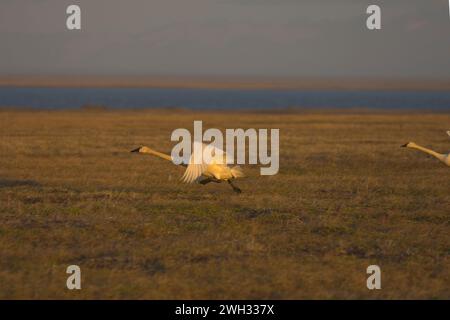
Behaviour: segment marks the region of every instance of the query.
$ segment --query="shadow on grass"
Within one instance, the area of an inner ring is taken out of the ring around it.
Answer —
[[[0,188],[5,188],[21,186],[26,186],[39,187],[42,185],[37,182],[32,180],[19,180],[5,179],[1,179],[0,177]]]
[[[268,208],[261,209],[247,208],[243,208],[238,211],[237,212],[238,216],[239,216],[246,219],[252,219],[256,218],[260,216],[265,216],[270,215],[273,213],[272,209]]]

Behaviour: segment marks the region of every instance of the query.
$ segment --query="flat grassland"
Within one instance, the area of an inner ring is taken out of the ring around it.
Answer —
[[[450,129],[450,114],[373,112],[300,112],[291,114],[236,112],[199,112],[178,110],[108,111],[26,111],[2,110],[0,114],[0,299],[98,298],[103,299],[335,299],[450,298],[450,217],[450,169],[427,155],[399,147],[405,142],[412,141],[442,152],[450,150],[450,140],[444,131]],[[179,181],[184,169],[158,158],[130,153],[132,149],[144,144],[166,153],[171,151],[170,133],[177,128],[193,129],[193,120],[203,120],[204,128],[280,128],[280,173],[274,176],[259,176],[259,167],[245,167],[248,178],[235,182],[244,192],[236,195],[227,184],[187,185]],[[65,269],[72,264],[80,265],[82,272],[82,290],[67,290]],[[366,287],[366,268],[372,264],[380,265],[382,272],[382,289],[370,291]]]

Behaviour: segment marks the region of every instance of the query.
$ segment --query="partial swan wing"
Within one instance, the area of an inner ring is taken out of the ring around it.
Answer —
[[[185,172],[182,177],[182,181],[187,183],[191,183],[198,179],[206,170],[208,165],[204,164],[199,164],[189,163]]]
[[[209,164],[226,164],[226,156],[223,150],[216,148],[210,145],[208,145],[198,142],[194,142],[192,153],[188,164],[186,170],[181,178],[182,182],[191,183],[197,180],[202,174],[206,172]],[[194,159],[195,147],[201,146],[200,152],[197,163],[196,163]],[[209,155],[209,158],[206,157]]]
[[[448,132],[447,130],[447,133],[450,137],[450,129]]]

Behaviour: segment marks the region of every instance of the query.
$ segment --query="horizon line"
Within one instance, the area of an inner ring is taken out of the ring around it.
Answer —
[[[258,76],[244,75],[240,76],[226,75],[125,75],[110,75],[94,74],[86,75],[78,74],[74,75],[64,74],[11,74],[7,75],[0,75],[0,87],[44,87],[67,88],[73,87],[92,88],[144,88],[213,89],[276,90],[401,90],[450,91],[450,79],[436,78],[374,77],[336,77],[265,76]]]

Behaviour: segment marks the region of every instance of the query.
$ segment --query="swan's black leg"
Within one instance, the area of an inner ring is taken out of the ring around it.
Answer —
[[[212,182],[216,183],[220,183],[223,181],[213,178],[204,177],[200,177],[195,181],[200,184],[205,185]]]
[[[233,191],[237,193],[241,193],[242,192],[241,189],[240,189],[236,186],[233,184],[231,180],[227,180],[230,185],[233,189]]]
[[[206,179],[199,179],[198,183],[204,185],[208,184],[208,183],[212,182],[212,180],[208,178],[204,178]]]

